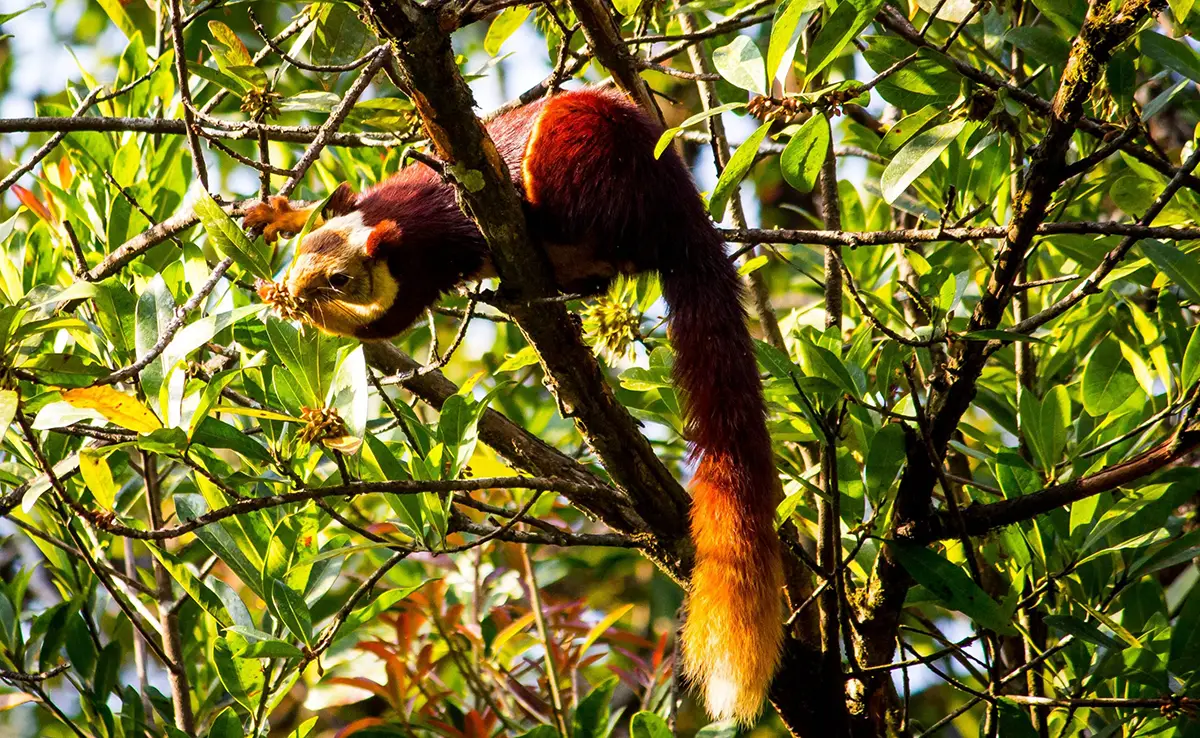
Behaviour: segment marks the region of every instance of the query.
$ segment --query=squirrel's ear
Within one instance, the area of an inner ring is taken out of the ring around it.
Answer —
[[[367,239],[365,250],[368,258],[376,258],[388,245],[398,241],[401,234],[400,229],[394,221],[385,219],[375,225]]]
[[[326,219],[337,217],[352,212],[356,204],[357,196],[353,191],[348,183],[342,183],[335,191],[326,203],[322,211],[322,215]]]

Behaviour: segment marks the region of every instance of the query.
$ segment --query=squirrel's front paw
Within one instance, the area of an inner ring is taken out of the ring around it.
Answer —
[[[247,228],[262,227],[264,240],[268,243],[273,243],[280,235],[291,236],[301,231],[307,219],[307,212],[293,209],[285,196],[271,196],[267,201],[255,205],[248,209],[243,218],[243,226]]]

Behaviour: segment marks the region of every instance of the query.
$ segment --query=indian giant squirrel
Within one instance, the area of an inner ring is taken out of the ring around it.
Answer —
[[[486,126],[522,196],[530,234],[548,254],[559,288],[568,293],[597,291],[619,274],[657,271],[669,309],[669,336],[675,351],[674,380],[683,391],[686,434],[697,463],[692,481],[691,534],[696,552],[683,635],[685,673],[703,691],[708,711],[716,718],[751,722],[759,713],[778,662],[783,634],[781,594],[783,576],[773,512],[782,496],[766,424],[763,395],[745,311],[741,281],[680,157],[671,149],[654,156],[662,128],[619,92],[592,89],[556,94],[492,119]],[[488,248],[476,225],[458,206],[453,187],[427,165],[412,164],[374,188],[355,196],[345,184],[326,203],[323,222],[304,238],[281,286],[308,319],[326,332],[369,340],[389,339],[401,333],[443,293],[468,280],[492,276]],[[265,228],[264,236],[300,232],[310,213],[289,208],[285,199],[273,198],[249,211],[244,224]]]

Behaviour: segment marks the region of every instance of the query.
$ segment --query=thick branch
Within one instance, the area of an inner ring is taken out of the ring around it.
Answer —
[[[963,524],[967,535],[978,536],[1008,525],[1028,520],[1079,500],[1116,489],[1162,469],[1181,458],[1200,445],[1200,429],[1182,434],[1126,461],[1106,468],[1094,474],[1082,477],[1035,492],[983,505],[976,504],[961,511]],[[949,538],[955,536],[953,522],[943,513],[930,519],[927,526],[912,532],[921,539],[926,540]]]
[[[621,35],[620,29],[606,5],[599,0],[570,0],[569,4],[579,21],[586,39],[597,61],[610,71],[619,86],[648,114],[662,122],[662,114],[655,102],[645,81],[640,77],[638,60],[630,53]]]

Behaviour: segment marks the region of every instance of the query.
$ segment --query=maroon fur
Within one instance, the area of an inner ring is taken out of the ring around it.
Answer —
[[[516,110],[489,122],[488,129],[525,200],[529,234],[548,248],[571,249],[566,260],[558,253],[557,264],[600,262],[611,268],[594,272],[658,271],[670,309],[669,330],[675,351],[674,380],[683,391],[688,438],[698,462],[691,532],[697,545],[696,581],[709,583],[691,594],[692,610],[684,647],[689,675],[721,691],[727,678],[737,681],[739,693],[733,714],[746,721],[756,713],[777,659],[782,630],[780,607],[781,567],[773,517],[780,490],[765,420],[765,407],[752,343],[746,325],[741,281],[680,157],[670,147],[657,159],[653,151],[662,129],[618,92],[591,89],[565,93]],[[476,226],[461,212],[452,189],[428,168],[415,164],[357,199],[356,207],[369,227],[389,219],[396,226],[378,246],[400,286],[395,305],[359,336],[365,338],[391,337],[402,330],[444,292],[482,268],[487,248]],[[732,708],[710,701],[710,709],[727,713]],[[560,288],[579,289],[560,274]]]

